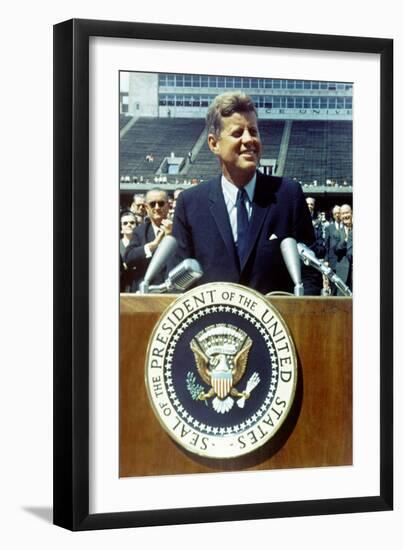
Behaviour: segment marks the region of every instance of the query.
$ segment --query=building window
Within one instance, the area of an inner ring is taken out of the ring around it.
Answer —
[[[200,76],[196,75],[193,75],[192,80],[194,88],[195,87],[200,87]]]
[[[209,78],[206,76],[201,76],[201,87],[208,87]]]

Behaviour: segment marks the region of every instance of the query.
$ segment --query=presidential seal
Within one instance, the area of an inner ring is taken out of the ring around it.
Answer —
[[[282,425],[291,407],[295,392],[297,376],[297,363],[294,346],[286,325],[278,312],[263,295],[245,287],[229,283],[211,283],[196,288],[178,297],[164,313],[154,329],[149,343],[146,360],[146,386],[152,407],[160,423],[173,439],[188,451],[206,457],[223,459],[240,456],[254,451],[269,441]]]

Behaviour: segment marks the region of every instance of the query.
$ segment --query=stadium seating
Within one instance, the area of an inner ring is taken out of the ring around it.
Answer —
[[[351,186],[352,180],[352,123],[348,121],[300,121],[293,121],[290,140],[284,170],[284,175],[291,178],[295,178],[304,183],[311,183],[315,180],[320,184],[324,185],[327,180],[337,181],[340,185],[346,180]]]
[[[155,174],[164,159],[174,152],[176,157],[186,157],[204,128],[204,123],[203,119],[179,118],[172,119],[166,118],[139,118],[120,141],[120,175],[139,176],[149,177]],[[152,154],[154,161],[148,163],[146,156]]]
[[[336,181],[340,186],[345,181],[352,185],[352,121],[302,120],[293,120],[291,134],[285,161],[284,175],[310,185],[315,179],[319,185],[325,185],[327,180]],[[204,129],[204,120],[200,118],[143,118],[137,120],[120,141],[120,176],[153,178],[165,157],[174,152],[176,157],[187,158],[187,153],[191,151]],[[191,165],[187,166],[179,178],[206,180],[220,172],[217,161],[205,142],[197,154],[193,156]],[[285,124],[284,120],[260,120],[259,125],[263,147],[262,157],[266,159],[278,159],[280,147]],[[154,162],[148,162],[146,158],[148,154],[153,154]],[[127,123],[129,118],[123,117]]]
[[[131,116],[128,116],[120,114],[119,127],[120,131],[121,130],[129,123],[132,118]]]

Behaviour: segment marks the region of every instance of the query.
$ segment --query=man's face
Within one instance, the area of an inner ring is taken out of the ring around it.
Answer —
[[[243,113],[235,113],[228,117],[223,117],[221,122],[222,126],[219,138],[213,134],[209,134],[208,139],[208,143],[212,152],[219,158],[224,176],[230,181],[244,185],[253,177],[260,159],[262,145],[261,144],[258,127],[257,118],[254,112],[247,112]]]
[[[163,220],[167,218],[169,210],[169,204],[167,196],[164,192],[156,191],[151,191],[147,194],[146,201],[146,205],[147,213],[150,219],[155,225],[159,226]]]
[[[136,225],[135,219],[133,215],[127,214],[126,216],[126,214],[122,216],[121,221],[121,231],[123,235],[129,238],[131,238],[134,229]]]
[[[312,215],[313,215],[315,207],[315,200],[311,198],[307,198],[306,201],[308,208],[311,214]]]
[[[341,220],[346,227],[351,228],[352,226],[352,211],[350,207],[346,205],[347,206],[343,206],[340,210],[340,216]]]
[[[340,220],[340,208],[341,207],[338,206],[334,207],[332,212],[333,216],[333,219],[337,222],[341,221]]]
[[[140,197],[135,197],[135,198],[131,206],[131,211],[136,214],[142,217],[144,217],[146,213],[146,206],[144,198]]]

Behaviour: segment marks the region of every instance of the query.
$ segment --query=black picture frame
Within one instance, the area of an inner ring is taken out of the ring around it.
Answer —
[[[225,521],[391,510],[393,503],[393,235],[393,39],[317,35],[294,33],[89,20],[71,20],[55,25],[54,30],[54,523],[70,530],[82,530]],[[89,513],[89,244],[88,238],[89,186],[89,38],[94,36],[218,44],[255,46],[380,54],[380,120],[380,244],[380,487],[379,494],[363,497],[185,508],[94,514]]]

